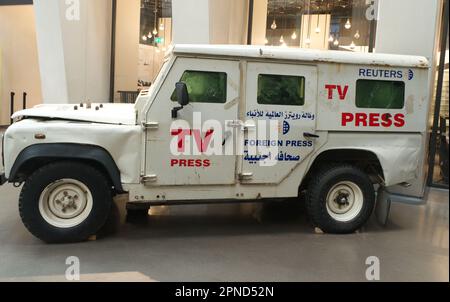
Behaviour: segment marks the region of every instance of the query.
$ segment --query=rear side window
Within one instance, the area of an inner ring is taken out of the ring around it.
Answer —
[[[358,80],[356,84],[356,106],[359,108],[393,109],[401,109],[404,107],[405,97],[405,83],[400,81],[364,80]]]
[[[258,77],[258,83],[257,100],[258,104],[269,105],[280,105],[303,106],[305,102],[305,78],[300,76],[275,75],[265,74],[260,74]]]
[[[193,103],[225,103],[227,95],[227,74],[222,72],[193,71],[189,70],[184,72],[180,80],[180,81],[185,83],[187,87],[189,95],[189,101]],[[174,91],[171,97],[171,101],[177,101],[176,96],[176,91]]]

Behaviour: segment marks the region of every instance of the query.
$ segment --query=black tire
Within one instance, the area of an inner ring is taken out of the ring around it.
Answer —
[[[21,192],[19,200],[19,210],[21,218],[26,228],[36,237],[48,243],[61,243],[78,242],[83,241],[96,234],[99,229],[105,224],[111,209],[112,201],[112,192],[111,187],[103,174],[96,169],[84,163],[64,161],[49,164],[35,171],[26,181]],[[51,184],[63,179],[72,179],[80,182],[88,188],[92,196],[92,208],[86,218],[77,225],[65,228],[55,226],[47,222],[42,215],[39,209],[39,200],[42,192]]]
[[[375,193],[373,185],[368,175],[361,170],[351,165],[343,164],[339,164],[327,168],[323,168],[313,175],[309,183],[306,204],[309,216],[315,226],[319,227],[322,231],[326,233],[343,234],[352,233],[361,228],[371,216],[375,203]],[[335,186],[344,182],[350,182],[356,185],[361,190],[362,204],[359,211],[355,212],[355,217],[345,221],[338,220],[332,217],[327,206],[327,197],[332,191]]]

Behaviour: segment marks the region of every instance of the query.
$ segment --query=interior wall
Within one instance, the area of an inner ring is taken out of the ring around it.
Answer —
[[[252,34],[252,45],[265,45],[266,36],[267,20],[268,0],[255,0],[254,3],[253,11]]]
[[[209,0],[209,11],[210,35],[209,44],[247,44],[248,18],[248,10],[249,0]]]
[[[138,69],[139,55],[140,11],[140,0],[117,0],[116,33],[115,64],[115,101],[120,100],[117,91],[136,91],[138,87],[138,77],[139,73]]]
[[[27,106],[30,107],[42,103],[41,83],[39,71],[39,65],[36,41],[35,17],[32,5],[17,5],[13,6],[0,6],[0,48],[1,52],[0,57],[1,62],[0,65],[0,125],[7,125],[10,121],[10,91],[16,92],[16,111],[22,109],[22,93],[27,91]]]
[[[89,101],[94,102],[109,102],[109,93],[111,20],[112,4],[110,0],[98,0],[94,1],[84,0],[77,2],[61,0],[35,0],[33,5],[36,18],[36,27],[38,42],[40,69],[42,83],[43,103],[77,103]]]
[[[172,0],[173,32],[173,43],[180,44],[247,44],[248,4],[248,0]]]
[[[71,21],[66,19],[66,11],[69,6],[61,4],[59,8],[60,10],[61,25],[63,30],[63,41],[65,64],[70,68],[66,68],[66,76],[69,99],[69,103],[77,103],[81,101],[104,102],[108,102],[109,94],[109,85],[111,21],[111,1],[107,0],[97,0],[95,1],[83,0],[80,3],[80,21]]]
[[[172,0],[172,11],[173,25],[172,23],[173,31],[173,43],[178,44],[209,44],[210,40],[210,28],[209,24],[210,20],[209,15],[209,0]],[[221,0],[225,2],[229,0]]]

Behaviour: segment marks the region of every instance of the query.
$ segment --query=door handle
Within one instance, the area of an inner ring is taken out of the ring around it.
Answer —
[[[303,135],[305,138],[317,138],[321,137],[319,135],[307,132],[304,132]]]
[[[231,135],[232,137],[232,133],[231,131],[227,131],[226,133],[225,131],[224,138],[222,144],[222,146],[225,146],[227,138],[228,139]]]

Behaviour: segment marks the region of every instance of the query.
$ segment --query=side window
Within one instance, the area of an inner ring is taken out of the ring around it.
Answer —
[[[180,80],[182,82],[186,83],[189,95],[189,101],[193,103],[225,103],[227,96],[227,74],[223,72],[217,72],[195,71],[189,70],[184,72]],[[177,101],[176,96],[176,91],[174,91],[171,97],[171,101]]]
[[[303,106],[305,102],[305,78],[300,76],[277,75],[265,74],[259,74],[258,77],[257,100],[258,104],[269,105],[280,105]]]
[[[356,84],[356,106],[359,108],[393,109],[401,109],[404,107],[405,97],[405,83],[401,81],[365,80],[358,80]]]

